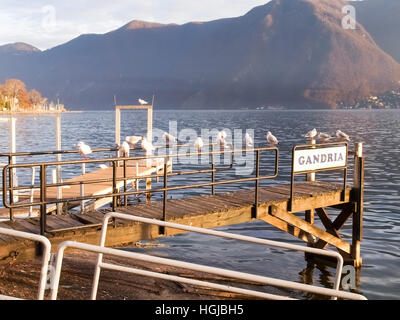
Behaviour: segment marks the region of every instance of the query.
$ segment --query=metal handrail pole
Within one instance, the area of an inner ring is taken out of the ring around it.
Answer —
[[[275,279],[217,268],[210,267],[163,258],[158,258],[146,255],[98,246],[70,241],[65,241],[59,245],[57,252],[57,256],[54,281],[51,291],[51,300],[57,300],[59,283],[61,272],[64,253],[68,247],[96,253],[100,255],[106,254],[112,256],[123,257],[129,259],[145,261],[172,266],[180,267],[193,270],[200,271],[204,268],[208,269],[204,272],[214,273],[228,277],[232,276],[238,279],[248,280],[251,276],[258,278],[249,280],[252,281],[268,284]],[[178,282],[201,286],[241,294],[267,299],[276,300],[296,300],[291,298],[272,294],[225,285],[217,284],[209,282],[165,274],[160,272],[144,271],[146,270],[106,263],[102,263],[97,266],[100,268],[151,277]],[[96,300],[97,294],[92,289],[91,300]],[[98,288],[98,283],[97,285],[92,288]],[[261,277],[263,281],[260,281]]]
[[[259,195],[259,179],[255,180],[255,202],[252,217],[256,219],[258,215],[258,211]],[[255,167],[256,178],[259,178],[260,157],[260,153],[258,150],[256,153],[256,169]]]
[[[42,164],[40,167],[40,203],[41,201],[40,208],[40,233],[41,235],[45,235],[46,229],[46,218],[47,213],[46,198],[46,194],[47,190],[46,186],[47,180],[46,169],[46,165]]]
[[[13,194],[14,194],[13,190],[10,189],[13,188],[13,180],[14,175],[13,173],[13,169],[10,168],[9,173],[9,186],[10,190],[9,199],[11,205],[14,201],[14,197]],[[10,221],[14,221],[13,208],[11,207],[10,206],[9,211]],[[12,165],[12,158],[10,155],[8,158],[8,164],[11,165]]]
[[[117,177],[116,178],[117,172],[117,164],[114,160],[113,162],[112,171],[112,186],[113,194],[114,194],[112,198],[112,210],[115,210],[117,206],[116,202],[116,198],[115,194],[117,193],[116,186],[117,185],[116,181]]]
[[[211,182],[214,183],[215,181],[215,163],[214,154],[211,154]],[[215,186],[213,185],[211,185],[211,194],[214,195],[215,195]],[[214,145],[211,145],[211,151],[214,152]]]
[[[327,250],[284,243],[282,242],[245,236],[224,232],[213,230],[195,227],[152,219],[145,218],[114,212],[110,212],[104,215],[100,238],[100,246],[105,246],[108,226],[108,222],[110,218],[116,219],[117,218],[150,224],[182,230],[220,237],[228,238],[265,245],[278,247],[286,249],[311,253],[315,255],[321,255],[331,257],[337,260],[335,281],[334,282],[334,290],[339,290],[341,275],[344,261],[342,256],[337,252],[331,250]],[[100,259],[97,263],[101,263]],[[94,278],[94,280],[98,280],[98,278]]]
[[[207,266],[191,263],[164,258],[156,257],[144,254],[109,248],[70,241],[65,241],[59,245],[57,252],[57,258],[55,268],[54,278],[51,293],[51,299],[55,300],[57,297],[63,257],[65,249],[69,247],[75,249],[79,249],[100,254],[104,254],[154,263],[159,264],[187,269],[195,271],[204,272],[226,277],[261,283],[261,284],[287,288],[323,295],[332,296],[348,299],[352,299],[367,300],[364,296],[357,294],[331,289],[318,287],[310,285],[297,283],[292,281],[278,279],[230,270]],[[107,267],[108,264],[101,263],[98,267]],[[120,272],[123,270],[119,268]]]
[[[0,234],[4,234],[10,236],[22,238],[42,243],[42,266],[41,268],[39,284],[37,298],[39,300],[43,300],[46,287],[47,279],[48,268],[50,257],[51,247],[51,243],[47,238],[43,236],[25,232],[13,230],[14,229],[2,228],[0,226]]]
[[[124,191],[127,192],[127,183],[126,174],[127,176],[126,167],[126,160],[123,160],[123,172],[124,182],[123,180],[124,184]],[[125,195],[124,198],[124,205],[126,208],[127,204],[127,195]]]

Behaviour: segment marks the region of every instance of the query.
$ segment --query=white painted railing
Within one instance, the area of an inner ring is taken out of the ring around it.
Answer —
[[[37,298],[39,300],[43,300],[46,287],[48,267],[49,263],[51,247],[51,243],[46,237],[30,233],[4,228],[0,228],[0,234],[8,235],[14,237],[22,238],[30,240],[41,243],[43,245],[42,250],[42,263],[39,284]],[[18,300],[18,298],[4,295],[0,295],[0,300]]]
[[[263,292],[191,279],[138,269],[130,267],[126,267],[103,262],[103,254],[122,257],[129,259],[137,260],[198,271],[251,282],[297,290],[338,298],[363,300],[367,299],[361,295],[338,290],[340,281],[343,264],[343,260],[339,253],[332,251],[312,248],[268,240],[234,234],[212,230],[194,227],[118,213],[111,212],[106,214],[104,218],[100,242],[100,246],[90,245],[76,242],[66,241],[59,245],[52,288],[51,299],[57,299],[59,281],[61,273],[62,262],[65,249],[69,247],[91,252],[98,253],[98,257],[93,279],[91,299],[96,299],[101,269],[106,269],[137,274],[152,277],[180,282],[210,288],[261,298],[279,300],[291,298],[287,297]],[[185,262],[115,249],[105,248],[105,243],[109,218],[117,218],[177,229],[244,241],[265,245],[306,252],[337,258],[337,265],[335,281],[333,289],[324,288],[295,282],[218,268]]]

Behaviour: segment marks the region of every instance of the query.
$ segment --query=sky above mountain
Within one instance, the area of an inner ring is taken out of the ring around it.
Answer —
[[[105,33],[118,28],[132,20],[142,20],[151,22],[184,24],[193,21],[206,21],[223,18],[239,16],[256,6],[269,2],[269,0],[148,0],[120,0],[116,1],[102,0],[71,0],[67,1],[59,0],[37,0],[33,1],[27,0],[1,0],[0,19],[1,23],[0,34],[0,45],[17,42],[23,42],[28,43],[42,50],[48,49],[66,42],[82,34],[93,33]]]

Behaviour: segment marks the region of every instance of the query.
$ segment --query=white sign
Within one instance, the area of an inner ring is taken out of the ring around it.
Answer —
[[[293,170],[295,173],[299,172],[312,171],[322,169],[331,169],[346,166],[347,152],[347,146],[334,146],[336,147],[319,148],[313,149],[295,150],[294,157]]]

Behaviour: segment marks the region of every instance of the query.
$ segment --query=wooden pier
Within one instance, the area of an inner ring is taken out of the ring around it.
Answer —
[[[351,188],[347,188],[344,199],[342,197],[342,186],[324,182],[306,182],[296,184],[296,190],[294,202],[297,207],[303,211],[316,210],[327,230],[323,230],[302,219],[300,215],[287,211],[290,192],[290,185],[283,185],[259,189],[259,204],[257,217],[253,217],[254,207],[254,190],[241,190],[236,192],[205,196],[201,196],[167,201],[167,221],[205,228],[211,228],[248,222],[260,219],[276,227],[305,241],[310,244],[310,235],[318,237],[318,241],[313,241],[313,246],[323,248],[328,244],[337,247],[345,257],[348,263],[361,264],[361,258],[355,259],[356,247],[340,238],[338,231],[343,224],[353,214],[355,191]],[[92,211],[81,214],[69,215],[52,215],[47,217],[47,222],[50,227],[48,237],[54,247],[65,240],[72,240],[95,244],[99,244],[100,228],[104,213],[97,211]],[[169,236],[182,232],[167,228],[164,235],[160,235],[158,227],[117,220],[115,228],[109,228],[106,246],[122,246],[142,240],[153,239],[163,236]],[[7,260],[12,257],[19,256],[26,258],[31,257],[35,252],[35,246],[31,243],[0,235],[0,260]],[[161,201],[118,208],[118,212],[149,218],[162,219],[163,207]],[[14,222],[9,221],[0,223],[0,227],[6,227],[39,234],[40,230],[39,217],[28,219],[18,219]],[[342,210],[332,222],[323,207],[332,207]],[[60,231],[52,234],[51,229]]]
[[[352,187],[347,184],[348,147],[346,143],[331,143],[333,144],[296,146],[293,150],[292,173],[292,183],[263,187],[259,187],[259,181],[276,178],[278,174],[278,149],[274,147],[254,149],[256,160],[255,177],[221,181],[214,180],[217,170],[213,161],[210,169],[198,171],[172,171],[171,154],[164,155],[164,161],[155,166],[142,166],[142,177],[147,177],[148,170],[157,174],[153,179],[163,179],[164,187],[145,190],[147,195],[153,192],[163,192],[163,200],[134,205],[121,205],[120,199],[128,194],[118,190],[116,180],[122,179],[120,175],[123,167],[116,167],[121,158],[108,159],[113,165],[112,175],[113,186],[101,184],[86,190],[89,195],[99,191],[96,189],[109,190],[98,199],[112,198],[114,211],[142,217],[151,218],[197,227],[210,228],[261,220],[306,242],[308,246],[322,249],[330,245],[340,252],[346,263],[359,267],[362,263],[360,248],[362,237],[364,160],[362,153],[362,144],[357,144],[354,159],[354,177]],[[100,211],[92,208],[76,214],[52,215],[45,214],[47,205],[53,203],[52,195],[57,191],[42,178],[40,187],[41,217],[1,222],[0,226],[40,234],[46,226],[46,235],[52,243],[54,251],[58,244],[66,240],[72,240],[92,244],[99,244],[101,224],[106,210]],[[168,228],[164,230],[154,226],[116,220],[109,229],[106,246],[122,246],[145,240],[174,235],[183,232]],[[30,258],[37,252],[34,244],[7,236],[0,235],[0,262],[16,258]],[[212,182],[169,188],[168,179],[179,175],[198,174],[199,172],[211,174]],[[198,196],[179,199],[168,199],[167,194],[168,190],[175,190],[205,187],[212,187],[212,194],[207,196]],[[275,151],[275,176],[260,176],[260,155],[262,151]],[[329,170],[344,170],[344,183],[340,184],[315,180],[309,173]],[[338,163],[320,168],[307,166],[306,157],[315,158],[317,152],[323,155],[336,151]],[[215,194],[215,185],[244,182],[255,181],[255,188],[241,189],[229,193]],[[341,237],[340,230],[351,217],[352,224],[352,242],[347,242]],[[294,182],[294,176],[307,174],[306,182]],[[130,170],[134,170],[133,175],[137,179],[137,163],[130,162]],[[72,164],[69,162],[41,163],[42,167],[60,164]],[[86,181],[96,184],[90,173],[85,176]],[[22,166],[17,164],[4,169],[4,172]],[[125,171],[124,181],[133,181]],[[14,189],[6,186],[3,191],[7,194]],[[303,164],[307,167],[296,166],[295,159],[300,159],[299,164]],[[314,223],[318,217],[323,228]],[[24,204],[8,204],[18,208]],[[140,191],[132,190],[131,195],[140,193]],[[145,156],[146,163],[153,159]],[[213,155],[218,152],[208,152]]]

